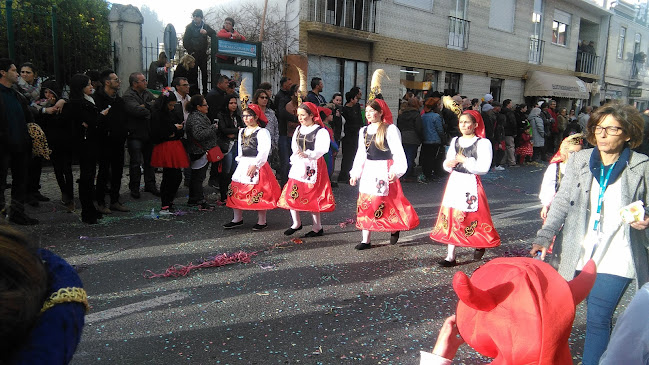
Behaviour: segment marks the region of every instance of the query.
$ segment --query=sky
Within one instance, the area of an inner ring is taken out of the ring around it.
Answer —
[[[207,9],[232,2],[234,0],[195,0],[189,1],[167,0],[113,0],[112,3],[117,4],[130,4],[139,8],[143,5],[147,5],[151,9],[155,11],[165,26],[169,23],[172,23],[177,32],[183,32],[185,27],[191,20],[191,14],[195,9],[200,8],[205,12]],[[178,4],[186,4],[184,8]]]

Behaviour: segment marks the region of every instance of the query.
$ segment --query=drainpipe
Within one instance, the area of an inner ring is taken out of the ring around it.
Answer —
[[[608,68],[608,61],[607,63],[608,55],[609,43],[608,39],[605,46],[604,59],[604,71],[602,75],[602,80],[600,89],[606,85],[606,76]],[[614,15],[609,14],[608,17],[608,35],[610,38],[612,23],[612,16]],[[606,100],[606,96],[604,92],[604,96],[602,99],[601,91],[600,92],[600,103],[603,99]]]

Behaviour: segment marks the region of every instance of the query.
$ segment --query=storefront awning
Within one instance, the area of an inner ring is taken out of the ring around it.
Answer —
[[[556,97],[579,99],[588,99],[590,95],[587,90],[586,84],[581,80],[574,76],[560,75],[539,71],[530,71],[525,84],[524,96],[533,96]]]

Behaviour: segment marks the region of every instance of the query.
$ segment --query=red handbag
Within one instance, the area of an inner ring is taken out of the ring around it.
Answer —
[[[223,159],[224,155],[221,150],[220,147],[216,146],[206,152],[207,156],[207,160],[212,163],[215,163],[220,161]]]

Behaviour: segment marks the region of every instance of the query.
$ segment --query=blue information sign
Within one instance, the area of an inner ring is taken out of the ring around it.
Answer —
[[[218,39],[218,54],[224,54],[242,57],[253,58],[257,56],[257,46],[254,44],[242,43],[228,40],[224,39]]]

